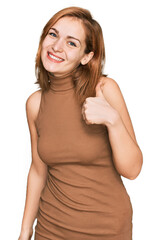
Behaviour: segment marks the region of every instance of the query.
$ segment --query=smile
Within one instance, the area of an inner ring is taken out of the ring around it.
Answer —
[[[57,62],[63,62],[64,60],[64,59],[57,57],[52,54],[48,52],[48,55],[47,55],[49,59],[52,59],[56,61]]]

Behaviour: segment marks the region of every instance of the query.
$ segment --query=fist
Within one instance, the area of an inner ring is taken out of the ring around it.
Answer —
[[[113,119],[116,117],[117,111],[109,104],[104,96],[103,91],[103,86],[101,82],[99,82],[96,87],[96,97],[88,97],[84,102],[82,108],[82,114],[84,121],[85,119],[86,124],[103,124],[107,126],[112,123],[113,123]]]

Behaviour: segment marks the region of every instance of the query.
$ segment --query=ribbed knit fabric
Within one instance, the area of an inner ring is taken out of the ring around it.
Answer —
[[[100,124],[86,124],[83,118],[80,105],[76,99],[74,84],[71,75],[61,78],[57,78],[49,74],[50,84],[50,89],[42,94],[39,112],[36,121],[36,126],[38,134],[38,153],[43,162],[48,165],[48,176],[46,185],[41,194],[35,230],[35,240],[132,240],[132,207],[130,199],[124,186],[121,178],[114,166],[112,158],[112,152],[109,140],[107,126]]]

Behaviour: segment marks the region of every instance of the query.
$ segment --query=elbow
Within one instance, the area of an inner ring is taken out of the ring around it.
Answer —
[[[135,180],[139,174],[135,175],[134,175],[128,178],[130,180]]]
[[[133,172],[128,178],[128,179],[133,180],[135,180],[139,175],[141,171],[143,163],[143,155],[141,151],[140,150],[140,155],[138,159],[138,164],[136,164],[135,168],[134,166],[134,171]]]

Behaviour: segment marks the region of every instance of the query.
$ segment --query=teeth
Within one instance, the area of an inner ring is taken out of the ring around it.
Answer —
[[[54,56],[50,54],[48,55],[53,59],[57,61],[63,61],[63,60]]]

